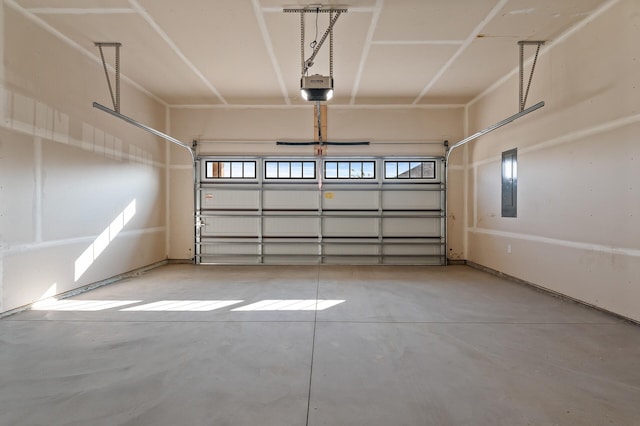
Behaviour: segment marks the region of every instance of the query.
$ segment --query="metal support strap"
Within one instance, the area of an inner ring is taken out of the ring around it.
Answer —
[[[122,44],[118,42],[96,42],[94,43],[99,49],[100,55],[111,98],[114,106],[114,111],[120,113],[120,47]],[[106,62],[104,56],[103,47],[115,47],[115,95],[114,93],[108,71]]]
[[[528,95],[540,48],[546,41],[518,41],[520,57],[519,55],[519,74],[520,78],[519,91],[519,111],[523,111],[525,108]],[[524,90],[524,45],[536,45],[537,47],[528,82],[526,92]]]
[[[304,63],[302,74],[303,76],[307,73],[309,68],[313,65],[313,62],[328,35],[332,33],[333,27],[337,20],[341,14],[339,10],[335,15],[333,15],[330,21],[329,26],[315,47],[311,55]],[[332,58],[329,59],[332,61]]]
[[[333,27],[340,15],[347,12],[347,8],[319,7],[304,7],[300,8],[284,8],[282,12],[289,13],[300,13],[301,45],[301,62],[302,76],[306,75],[309,69],[313,66],[313,62],[324,42],[329,35],[330,39],[330,76],[333,77]],[[329,26],[318,43],[313,47],[313,51],[311,55],[308,59],[304,60],[305,40],[305,22],[304,17],[305,13],[330,13],[330,21]]]

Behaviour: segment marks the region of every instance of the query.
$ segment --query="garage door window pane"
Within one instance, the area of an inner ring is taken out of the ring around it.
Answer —
[[[325,178],[330,179],[335,179],[338,177],[338,173],[337,168],[338,167],[337,162],[326,162],[325,165]]]
[[[315,171],[315,162],[304,162],[303,165],[303,178],[308,179],[315,179],[316,176]]]
[[[242,162],[232,162],[231,165],[231,177],[234,178],[242,178],[243,176],[243,170],[244,170]]]
[[[291,178],[301,178],[303,177],[302,168],[302,162],[292,162],[291,165]]]
[[[288,162],[279,162],[278,165],[278,178],[289,178],[290,176],[290,163]]]
[[[363,165],[363,177],[369,179],[374,179],[375,177],[375,163],[373,162],[364,162]]]
[[[410,178],[422,178],[422,163],[420,162],[411,162],[410,165]]]
[[[277,178],[278,176],[278,163],[276,162],[266,162],[266,178]]]
[[[254,162],[245,162],[243,163],[244,173],[244,178],[255,179],[256,177],[256,163]]]
[[[352,162],[351,165],[350,173],[350,177],[356,179],[362,178],[362,162]]]
[[[385,162],[385,178],[390,179],[397,178],[397,162],[393,162],[389,161],[390,162]]]
[[[398,162],[398,178],[409,178],[409,162]]]
[[[350,176],[350,163],[348,162],[339,162],[338,165],[338,178],[349,178]]]

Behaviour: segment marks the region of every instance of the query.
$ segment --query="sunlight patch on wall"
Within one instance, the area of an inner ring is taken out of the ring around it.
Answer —
[[[222,301],[216,300],[165,300],[123,309],[120,311],[211,311],[235,304],[243,302],[243,300],[226,300]]]
[[[234,311],[311,311],[315,310],[319,311],[324,310],[344,302],[346,300],[317,300],[314,299],[310,300],[265,300],[248,305],[232,309]]]
[[[136,213],[136,200],[134,199],[112,222],[95,240],[75,261],[75,270],[74,281],[77,281],[88,269],[113,240]]]

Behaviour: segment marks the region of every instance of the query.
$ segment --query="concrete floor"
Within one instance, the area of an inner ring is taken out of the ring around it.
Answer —
[[[263,426],[306,425],[367,426],[440,425],[640,425],[640,328],[605,314],[463,266],[437,267],[268,266],[230,267],[172,265],[47,306],[0,320],[0,425],[259,425]],[[336,300],[333,306],[317,311],[307,302],[264,305],[261,311],[250,305],[263,300],[318,300]],[[151,306],[149,302],[182,301]],[[186,305],[186,300],[199,300],[203,303]],[[105,302],[122,303],[117,308]]]

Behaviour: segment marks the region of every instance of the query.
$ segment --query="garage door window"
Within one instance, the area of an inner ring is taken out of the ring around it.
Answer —
[[[312,180],[316,178],[316,163],[313,161],[265,161],[265,179],[310,179]]]
[[[324,164],[324,179],[375,179],[375,161],[326,161]]]
[[[205,178],[210,179],[256,179],[256,161],[205,161]]]
[[[385,179],[436,179],[435,161],[423,161],[419,162],[411,161],[385,161]]]

